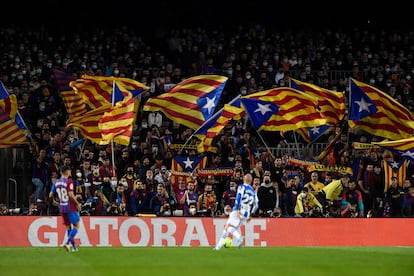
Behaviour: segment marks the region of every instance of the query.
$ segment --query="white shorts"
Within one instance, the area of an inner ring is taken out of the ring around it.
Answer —
[[[245,217],[241,217],[239,216],[237,211],[232,211],[229,216],[228,221],[227,219],[227,224],[232,226],[236,228],[240,227],[240,226],[246,219]]]

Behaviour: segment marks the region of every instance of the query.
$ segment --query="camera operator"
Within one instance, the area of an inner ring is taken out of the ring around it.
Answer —
[[[309,190],[308,187],[304,187],[301,192],[297,197],[297,199],[295,209],[295,216],[298,217],[320,217],[323,206]]]

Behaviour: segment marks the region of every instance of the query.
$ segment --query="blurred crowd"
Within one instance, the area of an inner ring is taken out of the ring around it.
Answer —
[[[331,28],[320,30],[275,30],[258,25],[238,25],[227,31],[216,26],[192,28],[169,28],[151,39],[140,36],[140,31],[130,26],[98,27],[60,33],[43,28],[4,26],[0,27],[0,79],[10,93],[17,94],[18,109],[31,133],[30,148],[32,159],[31,206],[25,214],[32,215],[55,214],[58,210],[49,204],[46,197],[53,182],[60,177],[59,169],[63,164],[72,166],[72,177],[76,185],[76,193],[83,206],[82,215],[226,216],[234,203],[236,188],[246,171],[252,173],[261,204],[257,216],[265,217],[324,216],[392,217],[413,216],[414,196],[413,180],[414,172],[410,164],[407,168],[407,179],[402,183],[390,184],[391,188],[384,192],[384,173],[381,161],[386,154],[380,150],[354,150],[350,144],[354,141],[369,142],[377,138],[366,133],[347,130],[345,135],[337,142],[328,162],[332,164],[353,167],[354,175],[349,185],[332,205],[328,214],[321,211],[321,207],[310,198],[337,176],[326,172],[309,172],[288,162],[289,153],[274,157],[267,149],[293,139],[293,132],[282,136],[277,132],[264,133],[261,137],[246,119],[230,123],[215,139],[216,153],[207,153],[207,168],[233,168],[233,175],[200,177],[195,173],[190,177],[173,177],[171,172],[172,158],[177,155],[195,155],[196,138],[192,137],[193,130],[174,122],[158,112],[146,112],[139,110],[129,146],[114,145],[101,146],[84,139],[77,130],[64,127],[68,117],[52,70],[56,69],[78,78],[85,74],[132,78],[152,88],[142,96],[142,104],[151,97],[164,93],[168,84],[176,84],[191,76],[205,74],[217,74],[229,77],[219,104],[225,104],[239,94],[244,95],[277,87],[289,86],[289,77],[348,94],[350,77],[379,88],[410,109],[414,110],[412,86],[414,32],[404,32],[358,28],[347,30]],[[320,138],[327,142],[335,134],[334,130]],[[261,149],[259,155],[253,157],[246,152],[253,149]],[[178,149],[169,145],[189,144],[188,148]],[[16,213],[7,211],[7,206],[2,206],[2,214]]]

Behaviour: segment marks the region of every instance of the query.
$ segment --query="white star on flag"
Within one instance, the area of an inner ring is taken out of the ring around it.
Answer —
[[[182,162],[185,164],[185,168],[193,168],[192,165],[194,162],[193,160],[192,162],[188,156],[187,159],[184,161]]]
[[[216,96],[215,96],[211,99],[207,97],[206,100],[207,101],[205,105],[201,108],[207,109],[208,110],[208,114],[211,114],[215,107],[216,106],[215,103]]]
[[[406,156],[411,159],[414,160],[414,152],[408,151],[405,152],[400,155],[405,156]]]
[[[258,108],[253,112],[261,112],[262,116],[263,115],[270,111],[271,112],[273,111],[270,108],[270,104],[265,104],[265,105],[258,103],[257,102]]]
[[[315,127],[317,126],[313,127],[309,130],[314,134],[319,134],[320,130],[320,127]]]
[[[359,105],[359,112],[361,112],[365,110],[368,112],[370,112],[369,107],[370,106],[373,104],[371,103],[366,102],[364,98],[361,98],[361,101],[355,101],[355,103]]]
[[[394,170],[394,168],[397,169],[399,168],[399,163],[395,161],[391,162],[393,163],[390,163],[391,166]]]

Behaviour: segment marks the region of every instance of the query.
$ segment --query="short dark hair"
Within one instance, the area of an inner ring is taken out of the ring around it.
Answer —
[[[71,170],[71,167],[66,165],[65,165],[61,167],[60,170],[61,174],[63,174],[68,173],[66,172]]]

